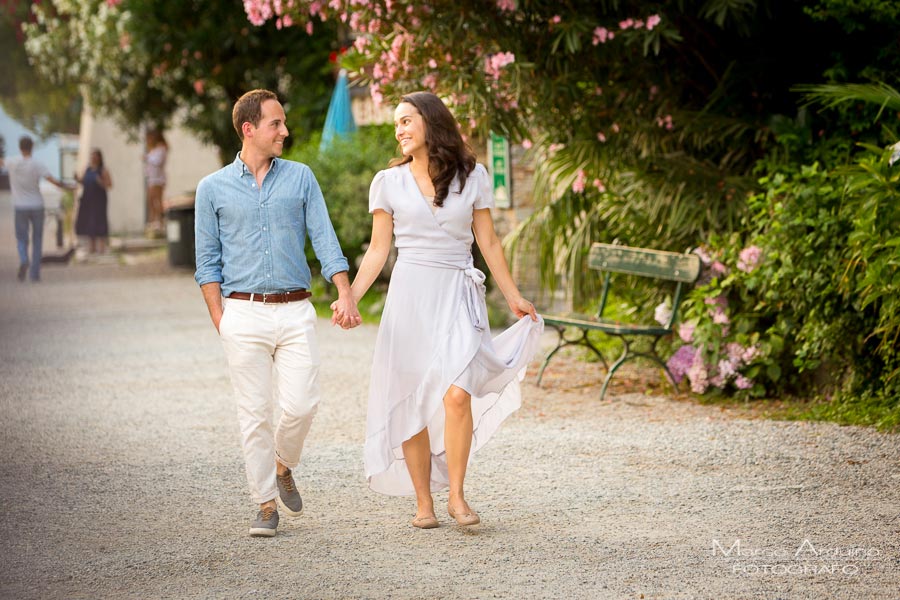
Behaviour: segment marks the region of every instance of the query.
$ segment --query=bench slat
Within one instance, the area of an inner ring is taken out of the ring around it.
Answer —
[[[598,270],[629,274],[688,283],[696,281],[700,271],[700,261],[697,255],[630,247],[618,245],[596,243],[590,248],[588,263],[590,268]]]

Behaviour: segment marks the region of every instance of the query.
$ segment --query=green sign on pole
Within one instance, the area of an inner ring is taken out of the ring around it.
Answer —
[[[492,177],[494,201],[497,208],[511,208],[511,172],[508,140],[504,137],[491,133],[490,140],[488,146],[488,151]]]

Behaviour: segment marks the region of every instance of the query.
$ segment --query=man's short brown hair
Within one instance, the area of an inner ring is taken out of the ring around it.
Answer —
[[[234,105],[232,114],[233,124],[236,131],[240,139],[243,140],[242,124],[248,122],[254,125],[254,127],[258,126],[262,116],[262,111],[261,107],[263,103],[268,100],[278,100],[277,96],[274,92],[263,89],[256,89],[245,93],[238,99]]]
[[[33,139],[29,136],[26,135],[19,138],[19,145],[20,151],[28,153],[32,152],[33,148]]]

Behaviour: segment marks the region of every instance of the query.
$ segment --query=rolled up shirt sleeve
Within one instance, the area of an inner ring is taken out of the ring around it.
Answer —
[[[305,182],[306,188],[305,219],[308,236],[313,246],[314,252],[320,263],[323,277],[330,282],[334,274],[349,270],[349,264],[343,253],[328,213],[326,204],[320,187],[313,173],[308,167],[304,166],[306,173]]]
[[[220,236],[218,219],[213,202],[213,198],[208,182],[204,179],[198,186],[195,198],[195,245],[196,263],[195,280],[201,286],[207,283],[223,283],[222,266],[222,248]]]

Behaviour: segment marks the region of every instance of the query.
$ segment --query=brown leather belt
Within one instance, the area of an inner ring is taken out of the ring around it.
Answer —
[[[303,289],[280,293],[258,293],[232,292],[228,297],[229,299],[250,300],[265,303],[285,303],[303,300],[308,298],[312,295],[309,291]]]

